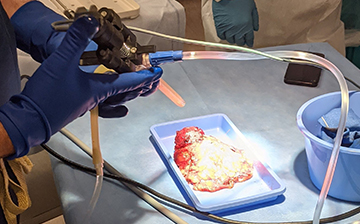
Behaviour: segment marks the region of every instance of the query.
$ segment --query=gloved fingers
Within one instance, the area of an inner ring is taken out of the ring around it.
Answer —
[[[227,30],[227,26],[224,24],[220,22],[217,22],[216,18],[214,18],[215,26],[217,35],[220,39],[225,40],[226,40],[225,31]]]
[[[156,91],[159,84],[159,80],[163,70],[159,67],[155,67],[150,69],[134,73],[125,73],[118,75],[98,75],[98,78],[114,77],[118,77],[118,79],[114,80],[114,84],[119,82],[123,85],[130,85],[122,89],[118,87],[119,89],[115,86],[115,89],[109,93],[111,95],[103,102],[99,103],[99,113],[103,110],[101,117],[119,117],[123,113],[116,108],[121,106],[126,102],[134,99],[140,96],[146,97]],[[139,79],[140,82],[135,81],[134,83],[131,83],[131,80],[127,82],[124,78],[132,77],[133,79],[137,75],[141,75],[143,74],[148,77],[143,80]],[[100,81],[103,83],[107,83],[108,81]],[[119,112],[120,115],[114,115],[114,113],[118,114]],[[110,115],[106,114],[110,113]]]
[[[253,28],[254,31],[258,31],[259,29],[259,17],[258,12],[256,6],[255,6],[252,12],[252,16]]]
[[[79,57],[87,46],[92,38],[98,30],[99,23],[94,17],[90,16],[84,16],[79,18],[71,25],[66,34],[63,41],[60,45],[58,49],[59,54],[66,59],[70,58]]]
[[[109,98],[102,103],[99,103],[99,116],[103,118],[116,118],[125,117],[128,113],[129,111],[127,107],[123,105],[122,104],[128,101],[132,100],[136,98],[140,95],[143,96],[147,96],[154,92],[157,88],[159,81],[158,80],[155,88],[154,86],[149,90],[142,94],[139,94],[144,91],[142,90],[137,90],[130,92],[125,93],[116,95]]]
[[[227,31],[223,34],[225,34],[224,36],[225,38],[223,39],[229,42],[229,43],[234,44],[236,43],[235,36],[231,31]]]
[[[217,29],[216,28],[217,36],[222,40],[226,40],[225,33],[223,32],[221,32]]]
[[[162,75],[163,71],[160,67],[155,67],[148,70],[144,70],[136,72],[117,74],[110,75],[96,74],[92,74],[93,80],[99,84],[99,88],[96,90],[100,91],[103,90],[107,95],[114,96],[122,93],[137,92],[138,94],[137,96],[149,90],[148,89],[153,83],[158,81]],[[109,91],[109,89],[110,88],[113,90]]]
[[[101,103],[104,105],[108,105],[112,107],[118,106],[123,104],[128,101],[132,100],[138,97],[141,93],[141,89],[142,88],[131,91],[114,95],[108,98],[103,102]]]
[[[127,107],[123,105],[113,106],[107,104],[101,103],[99,105],[99,116],[103,118],[118,118],[126,116],[128,113],[128,109]]]
[[[150,95],[154,93],[158,89],[160,82],[160,80],[158,80],[154,82],[146,89],[146,91],[143,90],[140,96],[145,97]]]
[[[159,80],[163,73],[163,71],[161,67],[155,66],[156,67],[152,67],[148,69],[148,70],[156,76],[156,80]],[[139,71],[139,72],[143,72],[147,70],[141,70],[143,71]]]
[[[31,54],[32,58],[41,63],[50,55],[55,51],[62,41],[63,37],[65,36],[65,32],[58,32],[54,30],[50,24],[53,22],[58,21],[65,20],[64,17],[56,13],[39,1],[26,1],[28,3],[19,8],[11,18],[11,22],[14,28],[16,35],[16,39],[17,47],[22,50],[26,52]]]
[[[245,43],[245,37],[241,34],[236,34],[233,39],[234,39],[234,42],[232,43],[235,43],[240,46],[243,46]]]
[[[140,96],[145,97],[150,95],[156,91],[159,84],[159,80],[152,83],[150,83],[147,85],[145,85],[133,90],[117,94],[110,97],[102,103],[113,107],[121,105],[128,101],[132,100]]]
[[[249,47],[253,47],[254,39],[254,32],[252,31],[246,34],[245,35],[244,40],[245,38],[245,42]]]

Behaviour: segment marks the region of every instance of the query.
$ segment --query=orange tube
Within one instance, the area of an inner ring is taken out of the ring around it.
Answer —
[[[166,96],[176,105],[180,107],[184,107],[185,106],[185,102],[179,94],[169,85],[162,79],[160,77],[159,90]],[[94,72],[97,73],[105,73],[108,71],[114,71],[110,69],[109,69],[103,65],[99,65],[95,70]],[[145,63],[147,61],[143,62],[145,65],[140,65],[138,66],[133,70],[138,71],[149,68],[149,66],[152,66],[148,63]]]
[[[174,90],[173,90],[171,86],[166,83],[163,79],[160,79],[159,88],[160,91],[166,96],[176,105],[180,107],[184,107],[185,106],[185,102],[179,94]]]

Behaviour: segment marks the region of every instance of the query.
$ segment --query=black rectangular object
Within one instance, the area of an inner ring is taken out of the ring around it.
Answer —
[[[286,71],[284,78],[284,82],[287,84],[306,86],[311,87],[315,87],[317,86],[320,79],[322,69],[314,66],[308,65],[304,65],[300,64],[290,63]],[[320,53],[310,52],[307,53],[312,53],[322,57],[325,57],[325,55]]]

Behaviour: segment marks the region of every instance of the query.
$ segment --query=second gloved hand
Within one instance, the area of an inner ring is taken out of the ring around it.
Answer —
[[[127,112],[121,104],[139,96],[147,96],[156,91],[162,73],[162,69],[158,67],[138,72],[106,75],[104,74],[93,74],[87,73],[81,70],[78,65],[81,55],[98,28],[98,21],[92,17],[83,17],[76,20],[68,31],[63,41],[56,51],[47,58],[29,80],[21,94],[13,96],[8,103],[0,107],[0,121],[8,133],[16,151],[16,153],[9,158],[19,157],[27,154],[30,147],[46,142],[51,136],[73,120],[99,105],[100,113],[104,113],[106,117],[117,116],[122,116]]]
[[[257,31],[259,28],[259,21],[257,9],[254,0],[221,0],[220,2],[212,1],[212,7],[215,25],[217,34],[219,38],[223,40],[227,40],[229,43],[236,44],[241,46],[245,44],[252,48],[254,39],[254,31]]]

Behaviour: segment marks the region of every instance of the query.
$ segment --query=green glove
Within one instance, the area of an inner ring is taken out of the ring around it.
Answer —
[[[218,37],[223,40],[227,40],[229,43],[236,44],[241,46],[245,44],[252,48],[254,39],[254,31],[257,31],[259,28],[259,22],[257,9],[254,0],[223,0],[219,2],[213,1],[212,7],[215,24],[216,29]]]

